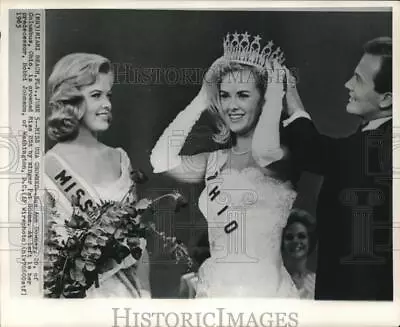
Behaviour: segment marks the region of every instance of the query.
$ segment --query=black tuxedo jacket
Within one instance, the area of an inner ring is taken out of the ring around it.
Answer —
[[[317,208],[318,256],[316,279],[316,300],[393,300],[392,245],[392,131],[391,120],[381,125],[378,129],[364,132],[360,131],[346,138],[335,139],[319,134],[310,119],[298,118],[284,129],[284,141],[289,148],[292,164],[298,169],[322,175],[324,179],[319,196]]]

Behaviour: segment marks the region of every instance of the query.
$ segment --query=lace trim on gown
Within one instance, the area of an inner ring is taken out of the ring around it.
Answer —
[[[248,167],[240,171],[233,169],[223,169],[228,155],[220,150],[210,155],[206,179],[206,186],[199,199],[199,206],[208,223],[209,236],[211,257],[207,259],[199,269],[199,281],[197,291],[197,297],[247,297],[298,297],[298,292],[290,276],[283,265],[280,249],[282,231],[287,221],[296,193],[291,187],[290,183],[283,182],[265,175],[261,170],[254,167]],[[227,224],[232,224],[232,220],[236,222],[236,229],[229,233],[225,232]]]

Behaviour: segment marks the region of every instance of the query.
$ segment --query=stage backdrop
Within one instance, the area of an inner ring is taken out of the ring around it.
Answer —
[[[362,44],[377,36],[391,36],[392,17],[390,12],[349,12],[209,11],[89,10],[48,10],[46,16],[46,77],[48,77],[54,64],[64,55],[74,52],[98,53],[110,59],[114,66],[116,73],[112,102],[114,119],[111,128],[100,138],[108,145],[122,147],[127,151],[134,167],[140,168],[149,176],[149,181],[139,189],[141,195],[154,195],[177,187],[188,197],[189,206],[175,217],[168,208],[158,214],[158,224],[191,245],[206,231],[206,223],[197,207],[197,198],[204,185],[192,186],[180,184],[164,176],[154,175],[149,162],[150,151],[165,128],[182,109],[190,102],[200,89],[199,76],[217,58],[222,55],[222,40],[227,32],[247,32],[261,35],[264,40],[273,39],[285,52],[287,66],[297,70],[299,92],[307,109],[321,132],[333,136],[343,136],[353,132],[359,121],[346,113],[345,108],[349,95],[343,84],[350,78],[362,52]],[[179,278],[185,268],[174,264],[164,255],[156,242],[149,241],[153,253],[151,278],[153,297],[177,297]],[[321,180],[316,176],[305,174],[300,179],[297,206],[308,210],[313,214]],[[209,135],[204,120],[199,129],[204,136],[201,147],[209,146]],[[310,268],[315,269],[315,253],[310,259]],[[46,148],[50,148],[53,144],[48,140]]]

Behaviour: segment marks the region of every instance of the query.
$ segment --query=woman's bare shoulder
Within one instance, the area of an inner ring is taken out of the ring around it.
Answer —
[[[45,162],[51,157],[51,156],[56,155],[63,158],[67,152],[66,151],[65,147],[61,144],[63,143],[57,143],[45,153],[43,157]]]

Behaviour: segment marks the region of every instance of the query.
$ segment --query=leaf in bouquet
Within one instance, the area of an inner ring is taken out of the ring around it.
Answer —
[[[46,225],[47,229],[50,230],[52,229],[54,225],[57,225],[57,222],[54,220],[49,220]]]
[[[111,216],[115,210],[117,205],[118,204],[112,203],[114,204],[111,204],[106,207],[105,206],[105,210],[103,210],[103,217],[106,216]]]
[[[127,246],[122,244],[119,242],[115,244],[114,249],[115,256],[114,257],[118,264],[120,264],[122,260],[130,254],[130,250]]]
[[[132,248],[130,252],[135,259],[138,260],[141,258],[142,254],[142,252],[143,252],[141,248],[137,246],[137,247]]]
[[[128,222],[131,218],[130,214],[125,210],[123,212],[123,216],[122,214],[119,218],[119,222],[124,222],[124,223]]]
[[[52,246],[61,246],[63,238],[61,237],[56,233],[48,233],[45,238],[44,243],[45,245]]]
[[[97,246],[98,244],[98,237],[94,236],[89,234],[89,235],[86,236],[84,243],[87,246]]]
[[[118,240],[120,240],[126,237],[127,232],[126,230],[122,228],[118,228],[118,230],[117,228],[114,234],[114,238]]]
[[[98,236],[97,239],[97,244],[102,247],[106,246],[108,239],[107,237],[103,236]]]
[[[84,216],[86,214],[82,209],[79,202],[80,201],[76,202],[76,205],[73,205],[73,213],[80,216]]]
[[[85,218],[84,217],[79,215],[73,214],[70,219],[69,221],[65,221],[65,225],[68,227],[76,229],[85,229],[89,227],[89,222],[85,220]]]
[[[103,208],[107,206],[111,203],[113,202],[111,201],[106,201],[102,199],[100,199],[100,204],[102,208]]]
[[[56,250],[60,250],[65,246],[65,242],[63,245],[62,240],[54,239],[46,239],[43,244],[49,248],[58,249]]]
[[[175,212],[179,212],[181,208],[182,208],[186,207],[188,203],[184,196],[177,192],[175,194]]]
[[[88,256],[84,259],[87,260],[92,260],[96,261],[100,259],[102,254],[101,250],[99,249],[95,249],[91,248],[91,250],[88,250]]]
[[[77,248],[71,249],[66,250],[64,253],[66,257],[68,257],[72,258],[78,256],[79,256],[79,255],[81,251],[81,250],[78,246]]]
[[[82,270],[83,270],[83,269],[85,266],[85,261],[81,258],[77,258],[75,261],[75,265],[77,269]]]
[[[49,238],[56,237],[58,236],[57,230],[56,230],[54,226],[53,226],[47,230],[47,234]]]
[[[76,207],[80,207],[78,206],[80,205],[78,197],[76,195],[72,195],[71,198],[71,202],[72,206]]]
[[[89,246],[85,245],[83,249],[84,250],[89,254],[93,254],[97,252],[97,250],[98,250],[96,246]]]
[[[74,282],[74,283],[64,285],[63,294],[65,298],[81,298],[85,297],[86,294],[85,289],[82,284],[78,282]]]
[[[47,254],[47,256],[46,257],[49,263],[54,264],[59,260],[59,256],[56,254]]]
[[[96,261],[100,259],[101,257],[101,251],[100,253],[96,252],[92,254],[91,254],[89,258],[90,260],[94,260]]]
[[[96,263],[97,267],[97,271],[101,274],[108,271],[113,269],[115,267],[115,263],[116,261],[114,258],[115,254],[113,251],[111,255],[111,253],[107,253],[107,255],[105,255],[97,262]]]
[[[134,225],[132,223],[128,223],[124,225],[124,227],[126,230],[126,235],[127,235],[134,230]]]
[[[47,297],[49,297],[54,294],[54,289],[55,287],[54,286],[50,288],[51,287],[48,287],[44,288],[43,293],[44,291],[44,296]]]
[[[86,229],[90,228],[90,223],[86,220],[82,220],[79,226],[80,229]]]
[[[137,215],[138,214],[136,209],[133,207],[129,206],[125,208],[126,212],[128,213],[131,218],[135,218]]]
[[[101,251],[97,246],[91,247],[92,246],[88,247],[90,246],[86,247],[88,253],[91,254],[96,254],[101,255]]]
[[[85,264],[85,269],[90,272],[95,270],[96,268],[96,264],[92,261],[86,261]]]
[[[54,263],[48,260],[46,259],[48,258],[45,258],[43,264],[44,271],[52,269],[55,266]]]
[[[44,296],[46,297],[55,298],[59,298],[61,294],[61,291],[58,286],[57,283],[52,283],[54,284],[45,285],[44,292]]]
[[[69,248],[72,248],[77,246],[78,245],[78,241],[77,238],[72,237],[68,239],[67,242],[66,246]]]
[[[145,198],[144,198],[140,200],[135,204],[135,209],[138,211],[143,211],[148,209],[152,204],[152,200]]]
[[[69,272],[70,272],[70,277],[72,280],[80,283],[85,281],[85,277],[82,271],[82,270],[76,268],[72,268]]]
[[[92,228],[88,231],[88,235],[93,235],[97,237],[104,236],[104,231],[103,233],[102,229],[97,226]]]
[[[49,286],[53,284],[55,281],[55,279],[54,274],[48,271],[47,272],[47,273],[43,273],[43,282],[45,286]],[[45,272],[47,270],[43,271]]]
[[[173,246],[177,245],[176,244],[176,237],[170,236],[165,236],[165,233],[161,232],[160,235],[163,236],[164,240],[164,247]]]
[[[138,184],[142,184],[146,182],[148,179],[144,172],[139,169],[133,169],[131,172],[131,178],[134,182]]]
[[[59,298],[61,294],[61,291],[59,286],[55,283],[47,285],[44,285],[44,296],[46,297],[55,298]]]
[[[100,229],[103,233],[108,234],[113,234],[115,232],[116,228],[115,226],[104,224],[102,224],[97,228]]]
[[[118,226],[121,222],[121,217],[117,215],[119,214],[116,211],[112,217],[111,217],[110,221],[113,226]]]
[[[44,205],[49,208],[54,208],[56,206],[56,202],[55,197],[52,193],[47,190],[46,191],[44,195]]]
[[[138,237],[128,237],[126,240],[127,244],[129,247],[130,248],[136,247],[140,245],[140,238]]]
[[[64,222],[67,227],[74,228],[78,228],[78,221],[74,219],[70,219],[68,222],[68,220],[64,220]]]
[[[87,247],[85,246],[80,253],[81,257],[85,260],[89,259],[90,255],[90,254]]]
[[[108,211],[109,207],[110,207],[115,203],[112,201],[106,201],[108,202],[101,201],[101,206],[96,207],[94,211],[92,213],[92,221],[95,222],[96,222],[102,218],[105,212],[106,213]]]
[[[101,216],[100,221],[100,226],[108,225],[112,224],[113,220],[113,218],[108,211],[106,212]]]
[[[47,250],[47,254],[50,255],[54,255],[58,256],[60,252],[59,250],[54,247],[49,247],[45,250]]]
[[[51,285],[55,283],[57,279],[57,271],[52,269],[46,269],[46,266],[43,267],[45,268],[43,271],[43,281],[45,286],[47,286]]]
[[[142,220],[142,215],[137,215],[136,217],[131,219],[132,224],[135,226],[140,225],[140,224]]]

